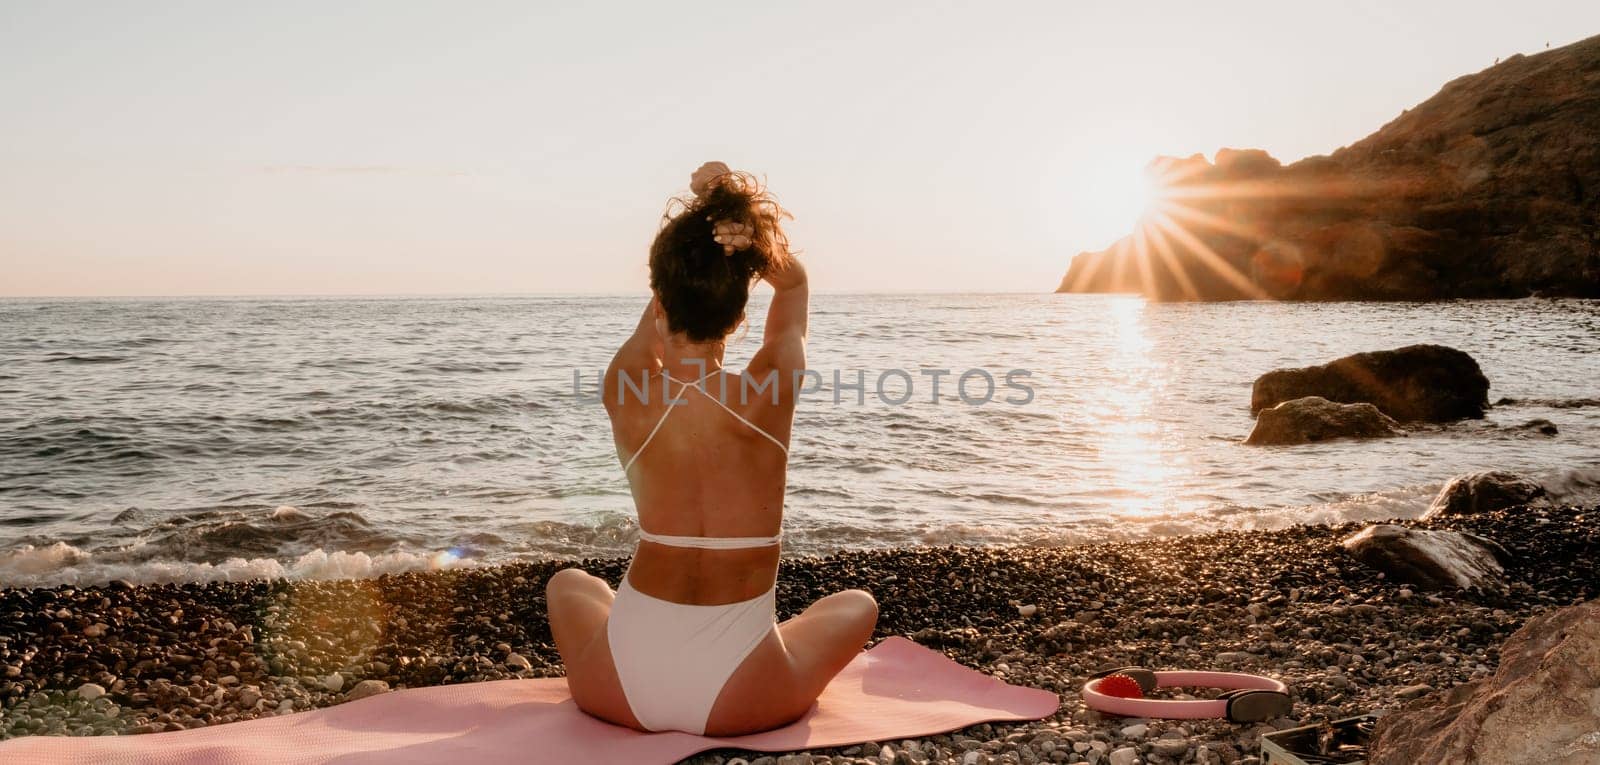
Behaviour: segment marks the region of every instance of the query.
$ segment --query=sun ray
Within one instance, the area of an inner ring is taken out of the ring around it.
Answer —
[[[1115,289],[1120,289],[1120,285],[1127,283],[1130,254],[1131,242],[1131,237],[1119,241],[1113,246],[1116,251],[1112,259],[1112,284]]]
[[[1150,238],[1154,244],[1158,256],[1178,282],[1185,300],[1198,300],[1200,295],[1183,264],[1182,259],[1177,257],[1166,238],[1165,234],[1161,228],[1156,226],[1150,226]]]
[[[1155,285],[1149,255],[1149,248],[1146,234],[1148,227],[1140,224],[1134,231],[1134,258],[1139,274],[1141,290],[1146,295],[1153,294]]]
[[[1161,210],[1175,218],[1181,218],[1193,223],[1256,242],[1262,242],[1267,239],[1258,229],[1238,223],[1222,216],[1187,205],[1179,204],[1168,204]]]
[[[1158,211],[1153,214],[1154,223],[1197,256],[1203,265],[1244,294],[1256,299],[1270,299],[1269,295],[1251,279],[1230,264],[1203,241],[1164,212]]]
[[[1088,253],[1066,286],[1069,291],[1137,291],[1156,299],[1196,300],[1223,286],[1244,299],[1272,299],[1270,287],[1259,282],[1258,261],[1277,244],[1268,230],[1243,213],[1256,208],[1247,201],[1343,198],[1354,202],[1377,193],[1405,194],[1407,186],[1303,174],[1296,177],[1252,177],[1216,182],[1216,166],[1198,155],[1187,158],[1160,157],[1147,164],[1143,172],[1147,186],[1143,210],[1133,230],[1102,252]],[[1236,265],[1219,252],[1213,234],[1226,235],[1256,248],[1249,264]],[[1247,210],[1235,210],[1232,202],[1246,201]]]
[[[1069,286],[1069,291],[1073,292],[1090,291],[1094,290],[1094,278],[1105,265],[1106,261],[1120,256],[1115,252],[1107,253],[1084,253],[1085,265]],[[1121,240],[1112,246],[1114,251]]]

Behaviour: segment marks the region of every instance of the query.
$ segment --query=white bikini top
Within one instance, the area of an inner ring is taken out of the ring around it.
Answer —
[[[781,534],[768,537],[708,537],[653,534],[640,527],[639,536],[640,540],[675,547],[721,550],[760,548],[779,544]],[[693,382],[685,382],[664,373],[667,380],[697,391],[747,426],[776,445],[787,455],[789,451],[782,442],[728,406],[718,398],[705,390],[702,383],[712,375],[723,370],[719,368],[712,370]],[[670,397],[664,412],[645,439],[624,464],[625,475],[654,437],[659,432],[676,405]]]

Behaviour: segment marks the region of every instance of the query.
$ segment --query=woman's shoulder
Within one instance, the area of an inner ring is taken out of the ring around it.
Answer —
[[[744,374],[751,386],[770,386],[777,391],[778,402],[793,402],[797,397],[809,371],[806,367],[805,344],[803,337],[795,336],[775,342],[765,343],[752,359]]]
[[[631,348],[626,344],[617,352],[600,383],[601,401],[607,411],[613,413],[625,406],[649,405],[652,398],[659,397],[652,389],[664,387],[665,380],[662,374],[662,363],[658,356],[646,349]]]

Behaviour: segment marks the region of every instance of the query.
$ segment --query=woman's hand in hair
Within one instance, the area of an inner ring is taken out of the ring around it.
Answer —
[[[732,174],[732,170],[725,163],[718,161],[711,161],[705,163],[696,170],[691,176],[690,190],[698,197],[703,197],[710,188],[714,180],[720,177]]]
[[[731,256],[735,252],[749,248],[754,242],[752,237],[756,230],[751,224],[735,221],[719,221],[714,224],[714,241],[718,244],[722,245],[726,254]]]

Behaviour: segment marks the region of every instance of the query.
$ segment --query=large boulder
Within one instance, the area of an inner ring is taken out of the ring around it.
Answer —
[[[1546,489],[1539,483],[1516,474],[1502,471],[1485,471],[1455,476],[1447,482],[1431,504],[1423,518],[1442,516],[1469,515],[1529,504],[1540,500],[1546,496]]]
[[[1511,555],[1497,543],[1477,535],[1453,531],[1417,529],[1388,524],[1376,524],[1343,540],[1342,546],[1353,557],[1382,572],[1392,580],[1426,589],[1466,588],[1499,589],[1504,585],[1504,564],[1510,562]]]
[[[1440,345],[1414,345],[1392,350],[1357,353],[1323,365],[1271,371],[1256,379],[1252,391],[1252,414],[1298,397],[1317,396],[1339,403],[1371,403],[1387,415],[1401,422],[1418,421],[1438,422],[1482,417],[1487,407],[1489,382],[1474,359],[1464,352]]]
[[[1284,166],[1260,150],[1219,150],[1214,157],[1157,157],[1148,170],[1169,191],[1167,206],[1106,250],[1077,254],[1059,284],[1059,292],[1136,292],[1157,300],[1413,300],[1547,296],[1600,297],[1600,258],[1595,253],[1595,210],[1600,201],[1600,117],[1600,36],[1559,48],[1509,57],[1491,68],[1447,82],[1435,96],[1402,113],[1368,137],[1325,156],[1313,156]]]
[[[1414,765],[1418,763],[1450,763],[1462,765],[1501,765],[1511,763],[1537,763],[1541,765],[1594,765],[1600,762],[1600,604],[1599,600],[1546,613],[1530,620],[1501,646],[1498,671],[1490,678],[1458,686],[1440,697],[1427,697],[1380,719],[1369,749],[1368,765]]]
[[[1260,412],[1256,424],[1245,443],[1253,445],[1290,445],[1312,443],[1341,438],[1374,438],[1394,436],[1402,433],[1395,421],[1369,403],[1343,404],[1314,396],[1290,400]]]

